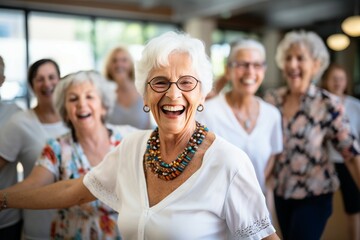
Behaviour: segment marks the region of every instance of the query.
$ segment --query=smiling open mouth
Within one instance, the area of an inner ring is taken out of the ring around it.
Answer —
[[[166,105],[161,108],[162,112],[168,115],[180,115],[185,111],[185,107],[183,106],[170,106]]]
[[[83,119],[87,118],[91,116],[91,113],[86,113],[88,114],[77,114],[77,116],[79,119]]]

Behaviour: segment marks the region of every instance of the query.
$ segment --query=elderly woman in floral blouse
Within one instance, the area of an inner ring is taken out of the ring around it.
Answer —
[[[119,126],[108,125],[104,122],[112,101],[106,88],[106,80],[102,78],[100,74],[92,71],[80,71],[64,78],[57,86],[54,93],[54,101],[56,109],[72,131],[55,139],[49,139],[31,174],[22,182],[6,190],[10,192],[21,191],[47,185],[57,181],[79,178],[83,176],[95,166],[99,164],[107,153],[121,142],[123,136],[136,129],[127,125]],[[79,205],[69,208],[59,209],[52,222],[50,235],[52,239],[120,239],[120,234],[116,225],[117,213],[100,201],[95,201],[90,203]]]
[[[350,132],[349,126],[345,119],[342,105],[330,94],[314,85],[312,81],[319,77],[328,65],[329,55],[323,42],[318,35],[312,32],[295,31],[287,33],[277,48],[276,59],[278,65],[282,71],[287,83],[287,87],[283,87],[274,91],[269,91],[265,97],[267,101],[277,106],[282,115],[282,124],[284,144],[284,150],[276,160],[273,172],[275,180],[275,205],[281,231],[284,239],[320,239],[328,218],[332,211],[332,196],[339,186],[339,182],[333,164],[326,153],[326,141],[330,140],[343,156],[356,181],[360,185],[360,163],[359,154],[360,150],[358,144]]]

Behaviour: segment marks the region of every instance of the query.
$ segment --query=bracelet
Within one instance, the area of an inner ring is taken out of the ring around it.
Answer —
[[[0,210],[1,211],[7,208],[8,207],[7,202],[7,192],[4,192],[3,195],[3,197],[1,201]]]

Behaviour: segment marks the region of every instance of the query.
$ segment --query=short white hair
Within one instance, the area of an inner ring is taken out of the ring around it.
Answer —
[[[212,67],[208,56],[207,56],[203,42],[184,33],[178,33],[170,31],[154,38],[148,42],[143,51],[141,59],[135,64],[135,85],[138,92],[144,96],[146,92],[146,86],[150,71],[161,66],[169,66],[169,55],[175,52],[187,53],[192,61],[192,66],[198,76],[198,79],[201,83],[201,90],[203,95],[206,96],[211,91],[213,79]]]
[[[260,54],[264,62],[266,59],[266,52],[264,47],[263,44],[258,41],[254,39],[241,39],[231,43],[231,47],[229,56],[227,61],[229,63],[234,60],[236,54],[241,50],[245,50],[252,49],[257,50]]]
[[[72,129],[71,123],[66,122],[67,120],[67,113],[65,107],[65,95],[67,90],[70,86],[74,84],[78,84],[86,82],[90,82],[94,85],[100,96],[103,107],[106,109],[107,113],[106,118],[111,111],[115,100],[114,95],[110,89],[109,91],[109,84],[107,80],[99,73],[95,71],[89,70],[91,71],[81,71],[70,74],[61,79],[57,85],[56,84],[55,90],[53,96],[54,104],[55,108],[59,113],[64,122]]]
[[[309,31],[299,30],[301,31],[292,31],[287,33],[278,45],[275,59],[277,64],[280,69],[283,69],[285,64],[286,52],[293,44],[299,44],[307,48],[311,56],[315,61],[319,61],[320,67],[318,73],[314,76],[314,80],[318,80],[329,64],[329,53],[323,41],[315,32]]]

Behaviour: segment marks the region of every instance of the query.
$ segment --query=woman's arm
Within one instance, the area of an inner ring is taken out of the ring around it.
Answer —
[[[276,235],[278,234],[274,233],[269,236],[262,239],[266,240],[280,240],[280,238]]]
[[[60,181],[46,186],[34,189],[30,189],[23,191],[11,192],[7,192],[4,190],[0,190],[0,209],[4,208],[4,200],[8,208],[40,209],[68,208],[74,205],[81,204],[92,201],[96,199],[85,186],[83,183],[83,177],[77,179],[67,180]]]
[[[53,173],[52,173],[47,169],[41,166],[35,166],[32,170],[29,176],[22,181],[6,189],[1,190],[9,193],[12,192],[25,191],[23,190],[33,189],[44,186],[49,184],[54,183],[55,179]]]
[[[268,160],[264,171],[265,177],[265,181],[267,181],[271,175],[272,171],[274,167],[276,155],[274,154],[270,156]]]
[[[1,169],[8,163],[4,158],[0,156],[0,169]]]
[[[346,165],[354,181],[357,185],[357,186],[360,191],[360,155],[358,155],[351,159],[352,160],[345,161],[345,165]]]

